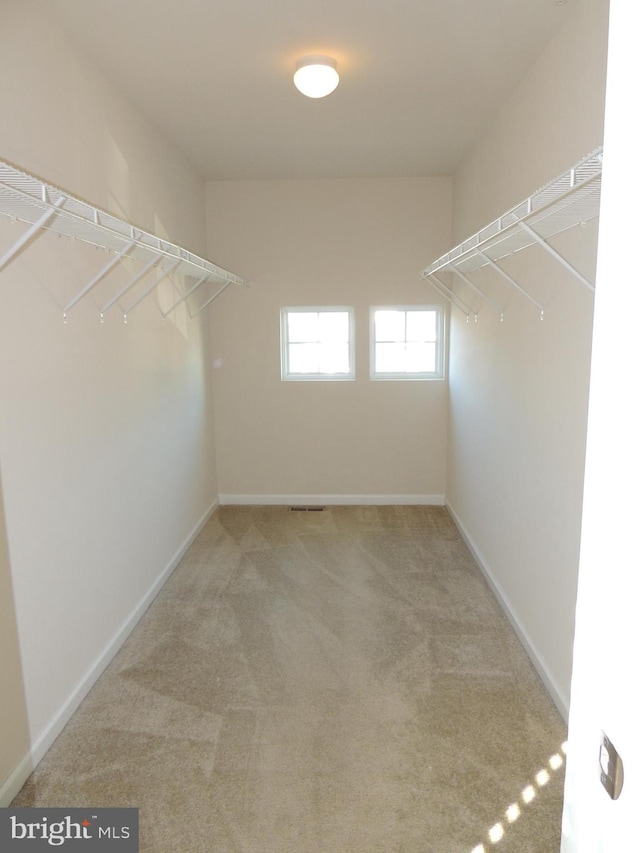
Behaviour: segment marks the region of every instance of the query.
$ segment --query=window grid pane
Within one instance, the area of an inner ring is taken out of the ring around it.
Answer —
[[[334,343],[336,342],[347,343],[349,339],[349,318],[347,312],[322,312],[318,314],[318,340],[327,343]]]
[[[349,352],[347,343],[334,343],[336,344],[326,345],[320,348],[319,357],[319,372],[327,374],[345,374],[349,372]]]
[[[393,310],[381,310],[375,312],[375,329],[376,341],[381,342],[385,341],[389,342],[405,340],[405,312]]]
[[[282,379],[354,379],[352,364],[351,310],[317,309],[282,309]]]
[[[288,330],[288,338],[289,342],[314,342],[318,340],[318,317],[317,313],[307,312],[289,312],[287,316]]]
[[[440,378],[442,374],[442,358],[440,354],[441,343],[439,339],[441,324],[439,308],[387,308],[372,310],[372,331],[373,339],[371,343],[372,365],[372,378]]]
[[[410,342],[406,344],[406,371],[413,373],[425,373],[435,371],[436,365],[436,354],[435,343],[426,342],[416,343]]]
[[[289,345],[289,371],[292,373],[304,374],[309,373],[317,373],[319,369],[319,362],[318,345],[315,343],[294,343]]]
[[[437,335],[436,313],[433,311],[409,311],[407,314],[406,330],[407,328],[406,341],[426,341],[435,342]]]
[[[405,371],[405,348],[403,343],[385,343],[376,343],[376,369],[378,372],[395,373],[401,373]]]

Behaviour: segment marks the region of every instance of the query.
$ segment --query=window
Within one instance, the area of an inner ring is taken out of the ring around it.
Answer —
[[[442,379],[444,374],[444,353],[443,312],[441,306],[414,306],[410,307],[380,307],[371,309],[371,379],[411,380]]]
[[[351,308],[339,307],[296,307],[281,309],[281,376],[283,380],[351,380],[355,379],[354,354],[353,312]]]

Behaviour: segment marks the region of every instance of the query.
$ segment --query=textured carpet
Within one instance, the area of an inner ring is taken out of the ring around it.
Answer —
[[[140,849],[146,853],[475,853],[558,853],[564,773],[558,757],[566,734],[564,724],[443,507],[331,507],[320,513],[289,512],[285,507],[222,507],[215,513],[143,619],[17,797],[13,806],[134,806],[140,808]]]

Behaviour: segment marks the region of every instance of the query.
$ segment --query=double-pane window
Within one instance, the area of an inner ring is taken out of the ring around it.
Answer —
[[[371,308],[370,313],[370,377],[375,380],[417,380],[442,379],[444,375],[444,315],[442,306],[390,306]],[[354,320],[353,309],[349,307],[288,307],[281,310],[281,375],[283,380],[355,380],[354,349]]]

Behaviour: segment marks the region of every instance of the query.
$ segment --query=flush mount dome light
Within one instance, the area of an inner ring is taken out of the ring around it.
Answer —
[[[323,56],[310,56],[299,60],[296,66],[297,70],[294,75],[294,84],[301,93],[310,98],[322,98],[334,91],[339,82],[339,76],[336,69],[338,64],[333,59]]]

